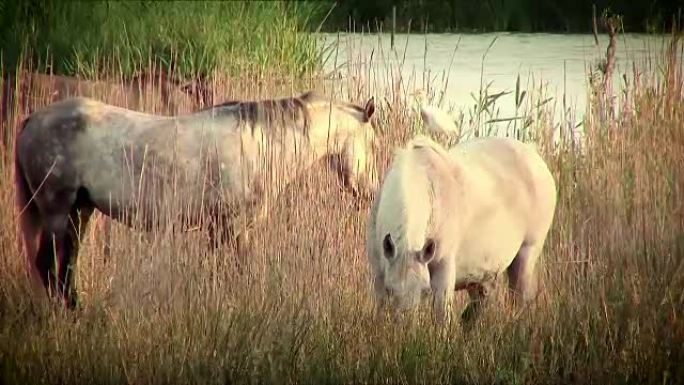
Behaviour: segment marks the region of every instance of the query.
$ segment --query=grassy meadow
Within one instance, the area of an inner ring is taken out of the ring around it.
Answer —
[[[567,132],[580,122],[570,120],[554,121],[550,102],[537,109],[545,95],[533,87],[519,103],[529,116],[523,128],[526,139],[537,142],[557,181],[559,198],[556,216],[539,266],[540,294],[536,302],[520,312],[507,305],[503,279],[477,326],[465,335],[457,323],[443,329],[431,324],[427,310],[411,321],[374,319],[364,244],[368,204],[357,210],[350,196],[339,191],[335,176],[321,165],[295,182],[273,206],[268,222],[257,225],[245,274],[239,274],[229,249],[210,250],[204,233],[140,233],[114,224],[112,257],[105,261],[96,226],[91,228],[80,252],[77,284],[84,308],[72,313],[30,297],[24,261],[18,250],[14,204],[12,146],[3,147],[0,156],[0,327],[0,384],[143,383],[282,384],[393,383],[537,384],[560,383],[683,383],[684,379],[684,117],[681,41],[673,39],[669,53],[655,58],[648,72],[624,74],[629,86],[616,87],[614,102],[620,113],[607,111],[607,95],[598,87],[586,91],[591,99],[582,128],[586,135],[581,149]],[[317,88],[361,105],[371,94],[377,97],[375,128],[385,144],[380,155],[384,173],[394,146],[401,145],[417,128],[416,116],[400,97],[405,91],[398,76],[364,81],[371,68],[361,66],[357,75],[333,85],[311,78],[285,83],[267,78],[262,82],[212,77],[213,90],[219,99],[272,97]],[[14,135],[22,113],[20,105],[13,105],[16,114],[2,121],[4,131]],[[49,103],[49,94],[31,97],[32,109]],[[126,104],[106,93],[100,99],[115,104]],[[456,312],[465,304],[465,292],[457,295]],[[462,124],[486,125],[479,118]],[[549,140],[560,129],[560,141]]]

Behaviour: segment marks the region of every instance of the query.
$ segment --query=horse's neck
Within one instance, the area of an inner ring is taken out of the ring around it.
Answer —
[[[431,149],[423,159],[424,163],[424,167],[422,171],[428,179],[436,199],[439,201],[441,206],[436,214],[439,218],[445,212],[461,212],[460,202],[468,192],[471,181],[467,173],[467,169],[457,157],[454,157],[443,151]]]
[[[230,113],[230,107],[215,107],[209,109],[197,111],[182,115],[178,116],[178,117],[183,119],[190,120],[206,122],[212,122],[226,119],[231,120],[236,120],[237,122],[238,116],[234,113]]]
[[[312,130],[309,135],[309,142],[312,148],[312,151],[316,159],[320,159],[330,154],[340,154],[343,150],[344,146],[351,140],[353,140],[353,135],[354,133],[349,130],[328,130],[326,126],[324,129]]]
[[[290,160],[296,159],[298,165],[307,168],[326,155],[324,150],[326,142],[310,132],[307,134],[305,129],[291,126],[285,127],[271,127],[263,126],[263,122],[241,124],[237,113],[231,113],[232,106],[225,106],[221,112],[217,109],[201,111],[179,118],[198,127],[211,127],[220,136],[229,132],[242,138],[245,143],[260,143],[259,146],[271,148],[259,155],[255,152],[254,156],[283,157]],[[272,148],[270,144],[277,144]]]

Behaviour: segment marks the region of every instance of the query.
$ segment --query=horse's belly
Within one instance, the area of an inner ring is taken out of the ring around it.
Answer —
[[[98,210],[111,217],[130,225],[137,223],[146,226],[155,223],[167,223],[181,221],[189,225],[196,224],[201,217],[213,212],[220,198],[214,190],[201,183],[186,181],[180,181],[176,183],[166,183],[159,180],[151,181],[147,184],[133,183],[122,183],[109,186],[99,186],[90,190],[90,197]]]
[[[518,218],[507,213],[502,213],[472,226],[469,233],[463,241],[456,255],[456,261],[457,283],[464,284],[483,281],[498,275],[510,265],[524,241],[525,228]]]

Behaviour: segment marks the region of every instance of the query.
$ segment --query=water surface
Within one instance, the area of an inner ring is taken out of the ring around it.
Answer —
[[[344,77],[351,76],[364,77],[378,89],[389,86],[392,71],[395,79],[401,73],[402,83],[408,93],[424,88],[437,97],[431,100],[457,115],[460,110],[467,114],[472,109],[482,84],[490,83],[489,94],[515,90],[516,80],[519,75],[522,89],[543,89],[547,97],[551,97],[556,119],[563,117],[563,95],[568,109],[575,113],[575,122],[582,118],[586,106],[590,71],[599,74],[597,64],[604,59],[609,36],[600,34],[598,47],[592,34],[550,34],[493,33],[489,34],[428,34],[396,35],[395,50],[390,50],[390,34],[339,34],[339,49],[336,64],[334,51],[326,63],[326,70]],[[668,36],[657,36],[641,34],[625,34],[618,37],[614,87],[617,91],[625,83],[621,75],[627,71],[629,80],[634,67],[641,70],[663,52]],[[499,118],[516,116],[514,97],[512,93],[500,98],[497,103]],[[338,34],[323,34],[325,43],[337,42]],[[372,71],[368,72],[368,64],[372,62]]]

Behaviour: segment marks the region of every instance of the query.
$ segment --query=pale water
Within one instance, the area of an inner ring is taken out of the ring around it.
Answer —
[[[488,93],[493,94],[504,91],[514,91],[497,100],[495,112],[489,118],[509,118],[516,115],[514,94],[517,76],[520,76],[521,88],[530,91],[542,87],[546,97],[554,98],[545,106],[553,108],[556,120],[565,119],[580,122],[586,107],[590,71],[600,75],[596,65],[604,59],[609,36],[600,34],[598,47],[592,34],[541,34],[494,33],[490,34],[426,34],[396,35],[394,52],[390,48],[390,34],[339,34],[339,49],[330,53],[325,69],[344,78],[351,76],[361,77],[372,85],[374,94],[386,93],[392,78],[397,79],[399,75],[407,96],[420,88],[428,90],[432,104],[438,104],[457,117],[459,111],[468,116],[483,85],[491,83]],[[658,62],[656,58],[663,53],[669,36],[658,36],[639,34],[627,34],[618,36],[618,42],[613,87],[617,93],[624,85],[622,74],[627,72],[630,80],[634,64],[638,70]],[[338,41],[337,34],[323,34],[324,41],[328,44]],[[565,95],[566,110],[573,113],[563,115],[563,99]],[[372,70],[368,72],[370,61]],[[447,77],[449,83],[444,87]]]

